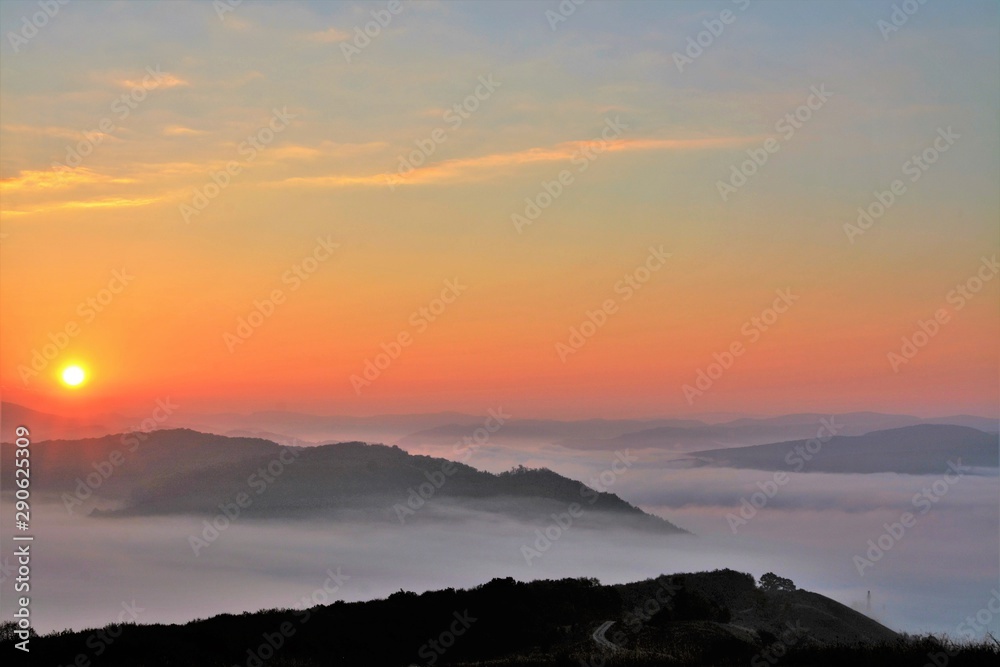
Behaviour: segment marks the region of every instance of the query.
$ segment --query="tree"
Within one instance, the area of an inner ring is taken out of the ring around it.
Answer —
[[[4,642],[13,641],[17,638],[16,632],[17,628],[17,624],[13,621],[5,621],[0,624],[0,643]]]
[[[790,579],[777,576],[773,573],[769,572],[760,577],[759,584],[760,588],[766,592],[777,591],[792,591],[796,590],[796,586]]]

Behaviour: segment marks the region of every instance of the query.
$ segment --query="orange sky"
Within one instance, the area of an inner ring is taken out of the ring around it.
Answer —
[[[553,32],[533,5],[414,3],[349,63],[340,49],[368,12],[359,6],[246,4],[222,20],[205,4],[71,4],[17,53],[4,43],[0,106],[0,378],[4,399],[55,411],[133,410],[165,395],[198,410],[284,409],[347,414],[457,410],[478,413],[499,405],[519,417],[661,416],[723,411],[769,414],[803,411],[881,410],[920,414],[997,413],[1000,322],[998,283],[988,261],[998,253],[997,41],[995,7],[923,8],[925,21],[887,42],[873,26],[858,34],[852,15],[831,5],[814,16],[790,15],[769,4],[740,17],[720,42],[679,73],[672,57],[701,28],[698,5],[592,5]],[[844,229],[898,178],[906,188],[882,217],[852,241]],[[889,357],[942,307],[949,318],[908,362],[894,369]],[[770,141],[780,147],[725,201],[717,185]],[[736,342],[745,349],[702,393],[687,401],[684,389]],[[958,135],[915,180],[905,166],[951,126]],[[833,91],[789,137],[781,119],[808,104],[813,85]],[[789,290],[798,298],[764,330],[754,323],[776,300],[776,290]],[[573,332],[611,301],[581,349],[566,353]],[[57,376],[69,362],[88,368],[88,383],[68,390]],[[365,367],[402,335],[409,342],[376,376]],[[32,4],[5,3],[1,16],[5,35]],[[422,146],[434,148],[409,175],[399,176],[400,161]],[[238,329],[258,303],[269,315],[244,339]],[[980,280],[975,297],[958,299],[951,290]],[[670,256],[649,272],[650,247]]]

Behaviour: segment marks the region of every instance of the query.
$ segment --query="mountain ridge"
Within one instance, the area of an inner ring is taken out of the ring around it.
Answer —
[[[891,472],[907,474],[927,474],[944,473],[952,462],[965,467],[1000,468],[999,437],[995,434],[987,433],[971,427],[939,424],[919,424],[892,429],[888,429],[855,436],[835,435],[826,439],[795,440],[742,447],[694,451],[688,460],[711,466],[777,471],[785,470],[838,473],[868,473]]]
[[[186,429],[166,429],[143,433],[130,433],[91,439],[40,441],[32,444],[33,491],[57,496],[69,508],[105,501],[97,516],[146,516],[176,514],[211,514],[243,493],[253,500],[240,514],[269,518],[282,517],[337,516],[359,511],[367,518],[397,519],[435,502],[466,504],[478,511],[491,511],[523,517],[541,517],[573,505],[618,517],[625,526],[682,534],[686,531],[661,518],[648,514],[612,493],[600,491],[546,469],[519,468],[501,473],[483,472],[462,462],[408,453],[394,445],[352,442],[290,448],[261,438],[233,438]],[[5,470],[13,470],[13,447],[6,443],[0,449]]]
[[[177,625],[119,625],[113,642],[102,657],[102,664],[147,667],[175,664],[196,665],[251,664],[249,657],[268,664],[303,667],[368,664],[521,665],[606,664],[609,650],[616,656],[611,664],[734,665],[753,664],[770,648],[864,651],[873,647],[898,647],[904,638],[878,622],[823,595],[796,589],[789,580],[780,588],[757,583],[752,575],[731,570],[665,575],[631,583],[603,585],[593,578],[523,581],[499,577],[473,588],[435,590],[418,594],[401,590],[383,599],[322,604],[353,583],[350,574],[337,568],[318,591],[294,608],[221,615]],[[44,660],[74,654],[92,632],[87,630],[50,635],[33,640],[32,653]]]

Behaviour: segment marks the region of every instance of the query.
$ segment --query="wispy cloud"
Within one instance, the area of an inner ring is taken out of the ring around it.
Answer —
[[[163,128],[162,133],[167,136],[195,136],[207,134],[205,131],[178,125],[171,125]]]
[[[117,177],[98,173],[88,169],[80,168],[79,169],[27,170],[22,172],[16,177],[0,180],[0,192],[7,194],[18,192],[74,188],[81,186],[97,184],[126,184],[135,182],[135,178]]]
[[[338,42],[350,39],[351,33],[330,26],[328,29],[321,31],[306,34],[306,39],[313,41],[325,43]]]
[[[272,150],[271,157],[278,160],[285,159],[310,159],[322,156],[324,151],[316,148],[298,145],[286,145],[284,146],[279,146]]]
[[[144,206],[163,201],[166,197],[154,196],[156,197],[139,197],[135,198],[115,197],[107,197],[96,199],[66,201],[25,208],[11,209],[5,209],[2,213],[6,216],[20,216],[44,213],[61,210],[105,208],[126,208]]]
[[[156,82],[156,87],[161,88],[171,88],[181,86],[189,86],[190,82],[175,75],[170,73],[160,73]],[[148,78],[146,79],[125,79],[117,81],[118,85],[124,88],[150,88],[150,83]]]
[[[285,179],[282,184],[294,186],[333,187],[359,185],[385,185],[387,179],[406,184],[436,184],[480,180],[494,176],[497,169],[508,169],[536,163],[564,161],[571,160],[588,149],[596,152],[598,142],[588,141],[572,141],[560,143],[549,147],[536,147],[513,152],[499,153],[448,160],[416,169],[405,175],[384,172],[370,175],[337,174],[308,177],[296,177]],[[677,139],[621,139],[604,142],[603,152],[660,151],[694,151],[736,147],[760,141],[762,137],[750,136],[708,137]]]
[[[18,134],[27,133],[51,137],[66,138],[75,140],[80,138],[82,133],[76,129],[58,126],[33,125],[23,124],[3,124],[0,128],[3,132]]]

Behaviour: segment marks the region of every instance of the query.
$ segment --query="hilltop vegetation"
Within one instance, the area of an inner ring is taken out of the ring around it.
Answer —
[[[344,577],[336,572],[298,608],[219,616],[178,625],[113,625],[102,629],[56,633],[31,640],[31,664],[70,665],[81,655],[92,660],[100,650],[100,664],[110,667],[227,666],[314,667],[336,665],[583,665],[774,665],[780,656],[782,665],[870,665],[923,664],[929,653],[956,648],[936,639],[903,637],[861,614],[820,595],[800,590],[760,588],[750,575],[723,569],[715,572],[666,576],[630,584],[606,586],[592,579],[523,582],[499,578],[469,590],[446,589],[418,594],[401,590],[385,599],[352,603],[312,604],[332,600]],[[986,644],[965,646],[948,663],[957,667],[984,664],[998,654]],[[0,648],[3,656],[12,656],[14,642],[4,635]]]

